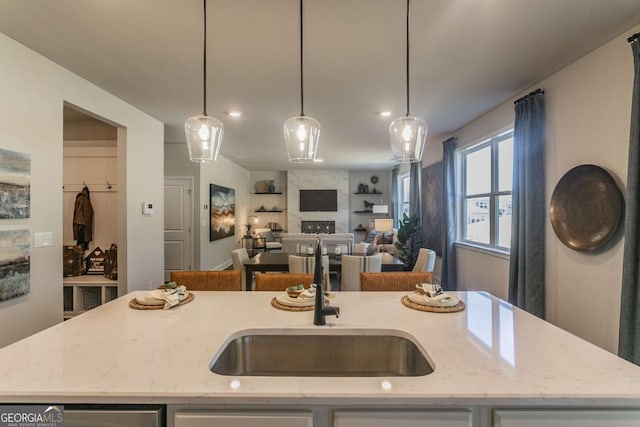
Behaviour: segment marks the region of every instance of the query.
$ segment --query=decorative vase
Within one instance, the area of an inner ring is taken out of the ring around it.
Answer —
[[[275,191],[275,184],[274,180],[270,180],[269,183],[268,188],[268,192],[270,193],[274,193]]]

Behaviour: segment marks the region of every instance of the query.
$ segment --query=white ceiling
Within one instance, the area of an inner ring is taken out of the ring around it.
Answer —
[[[640,22],[640,0],[412,0],[411,41],[411,112],[429,122],[429,143],[440,143],[438,137],[453,131]],[[167,142],[184,142],[183,124],[187,117],[202,113],[202,0],[0,0],[0,31],[164,122]],[[322,123],[319,156],[325,161],[312,167],[336,169],[384,168],[393,164],[386,129],[393,118],[405,114],[404,44],[405,26],[405,0],[305,0],[305,113]],[[225,122],[222,155],[251,170],[278,170],[310,167],[288,163],[282,135],[282,122],[300,112],[298,0],[208,0],[208,114]],[[244,113],[240,119],[232,119],[226,113],[236,108]],[[392,118],[382,118],[375,114],[382,110],[394,110]]]

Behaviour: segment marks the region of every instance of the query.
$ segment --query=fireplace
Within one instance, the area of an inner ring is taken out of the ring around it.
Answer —
[[[301,223],[301,232],[304,233],[331,233],[331,234],[335,233],[335,221],[307,221],[303,220]]]

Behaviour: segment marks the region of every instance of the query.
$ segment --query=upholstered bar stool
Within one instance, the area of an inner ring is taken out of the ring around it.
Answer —
[[[189,291],[240,291],[243,289],[242,284],[242,275],[241,271],[237,270],[228,271],[227,269],[222,271],[179,271],[171,273],[171,280],[175,282],[179,285],[184,285]]]
[[[415,285],[422,283],[432,283],[432,273],[428,272],[360,272],[360,285],[362,291],[411,291],[416,289]]]

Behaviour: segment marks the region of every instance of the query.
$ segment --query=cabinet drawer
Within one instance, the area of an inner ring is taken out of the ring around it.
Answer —
[[[290,413],[282,412],[273,413],[269,412],[192,412],[177,412],[175,415],[175,427],[312,427],[312,412],[294,412]]]
[[[334,427],[387,427],[391,426],[396,427],[472,427],[472,413],[468,410],[441,410],[419,411],[403,411],[399,410],[393,411],[334,411]]]
[[[538,410],[533,409],[529,410],[494,410],[493,415],[493,427],[545,427],[549,426],[560,427],[640,427],[640,410],[633,409],[629,410],[619,409],[542,409]]]

